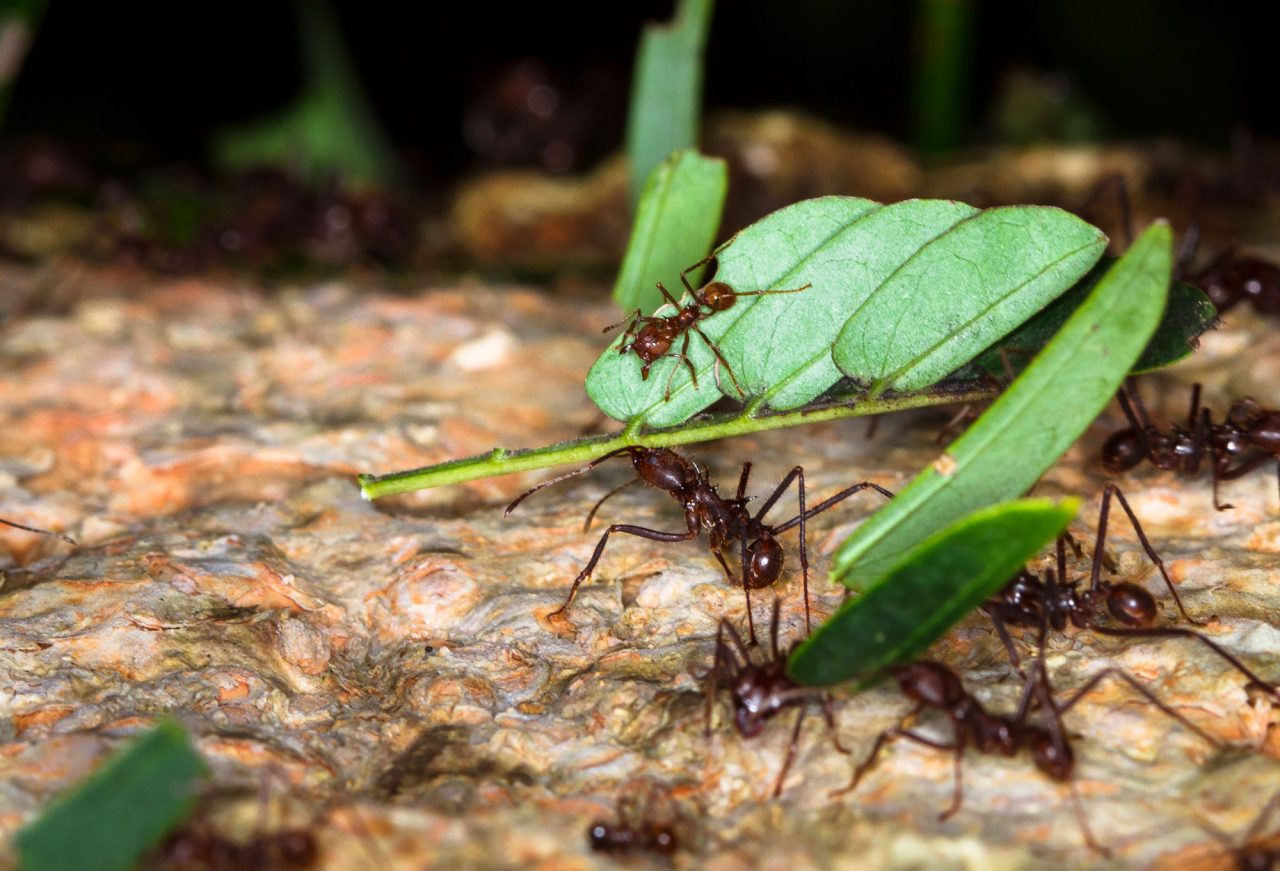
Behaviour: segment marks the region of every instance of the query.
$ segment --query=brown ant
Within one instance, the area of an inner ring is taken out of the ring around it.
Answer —
[[[589,825],[587,832],[589,846],[593,851],[614,854],[627,854],[637,852],[646,852],[669,856],[677,851],[680,841],[675,827],[670,821],[657,821],[652,814],[653,792],[650,788],[643,810],[637,811],[632,794],[627,794],[620,800],[615,824],[599,818]]]
[[[871,482],[859,482],[837,493],[811,508],[807,508],[803,467],[793,467],[753,516],[747,509],[746,489],[752,464],[744,461],[735,497],[727,499],[719,495],[703,467],[670,449],[629,446],[613,450],[579,469],[541,483],[518,496],[504,511],[507,516],[529,495],[564,479],[586,472],[613,457],[628,455],[636,472],[636,479],[606,494],[589,512],[586,522],[587,527],[602,502],[636,481],[667,492],[684,509],[687,532],[667,532],[629,524],[614,524],[608,527],[596,546],[591,559],[575,579],[564,604],[547,616],[558,616],[570,606],[581,583],[591,577],[611,534],[620,532],[663,543],[696,539],[704,529],[708,532],[709,546],[732,586],[737,583],[725,559],[724,552],[736,543],[740,546],[741,583],[746,597],[750,638],[756,642],[749,593],[772,585],[781,576],[784,554],[776,536],[798,525],[805,606],[806,628],[811,625],[808,585],[808,560],[805,521],[868,487],[891,499],[893,493]],[[799,514],[779,524],[769,525],[762,519],[794,481],[798,482]]]
[[[916,704],[900,724],[880,733],[866,759],[856,768],[848,786],[832,793],[836,796],[852,791],[873,765],[885,744],[900,738],[939,750],[954,752],[954,783],[952,803],[938,818],[945,821],[963,806],[962,762],[965,749],[970,746],[981,753],[1013,757],[1021,750],[1028,750],[1036,767],[1053,781],[1067,784],[1085,843],[1098,853],[1108,853],[1095,840],[1085,818],[1079,795],[1071,779],[1075,760],[1060,717],[1105,679],[1114,676],[1126,682],[1155,706],[1197,734],[1216,749],[1220,746],[1214,739],[1158,699],[1130,675],[1120,669],[1108,668],[1091,677],[1066,703],[1059,706],[1053,698],[1044,665],[1043,647],[1047,623],[1042,622],[1040,654],[1027,678],[1017,710],[1013,716],[992,715],[964,688],[959,676],[944,664],[926,660],[887,669],[896,680],[902,693]],[[906,728],[902,725],[927,709],[939,710],[951,723],[953,739],[950,743],[929,738]],[[1046,726],[1027,723],[1033,697],[1048,715]]]
[[[1266,409],[1250,398],[1239,399],[1229,409],[1225,423],[1214,423],[1210,411],[1200,405],[1201,384],[1193,385],[1186,430],[1174,424],[1168,434],[1162,432],[1153,425],[1137,393],[1123,389],[1116,395],[1129,423],[1128,428],[1113,433],[1102,446],[1102,459],[1105,469],[1114,473],[1128,471],[1146,460],[1159,469],[1194,476],[1207,453],[1213,485],[1213,503],[1217,510],[1230,509],[1231,504],[1220,504],[1218,496],[1219,481],[1240,478],[1271,459],[1277,460],[1277,481],[1280,486],[1280,411]]]
[[[772,793],[774,799],[780,795],[786,775],[794,759],[802,725],[807,712],[807,703],[815,697],[819,698],[832,743],[838,752],[845,754],[850,752],[838,739],[830,694],[797,684],[786,672],[787,656],[781,653],[778,645],[779,603],[775,598],[770,629],[770,658],[761,664],[752,661],[749,649],[731,622],[724,618],[719,621],[713,666],[707,676],[706,732],[710,734],[716,689],[725,684],[729,687],[732,698],[734,727],[742,738],[752,738],[762,731],[767,721],[788,708],[797,708],[798,712],[783,762]]]
[[[1127,582],[1114,583],[1101,578],[1112,496],[1120,503],[1149,559],[1155,565],[1171,594],[1178,610],[1186,621],[1197,626],[1205,625],[1187,613],[1162,560],[1151,544],[1123,493],[1113,483],[1104,490],[1092,560],[1089,587],[1081,589],[1078,581],[1067,581],[1066,560],[1067,536],[1059,537],[1056,548],[1057,568],[1048,570],[1043,579],[1024,568],[1014,577],[1000,594],[984,604],[983,611],[991,617],[1014,666],[1018,668],[1018,657],[1005,627],[1009,625],[1033,628],[1045,621],[1051,629],[1061,632],[1069,625],[1099,634],[1122,637],[1182,637],[1196,639],[1222,658],[1254,684],[1280,699],[1280,691],[1256,675],[1234,656],[1203,634],[1187,628],[1154,626],[1159,611],[1154,597],[1143,587]],[[1107,626],[1099,622],[1104,608],[1122,627]],[[1080,548],[1071,541],[1078,557]]]
[[[798,288],[782,290],[777,289],[737,291],[725,282],[713,281],[700,288],[694,289],[688,279],[687,274],[704,266],[714,258],[714,253],[680,272],[680,278],[691,300],[682,306],[659,281],[656,285],[663,297],[677,311],[667,316],[644,316],[639,309],[622,321],[604,328],[606,333],[626,324],[619,350],[620,355],[632,351],[641,361],[641,378],[647,380],[651,366],[660,359],[670,356],[682,361],[688,369],[694,389],[698,387],[697,373],[688,355],[691,331],[699,335],[715,357],[716,367],[722,366],[728,373],[739,395],[746,396],[731,367],[714,342],[697,324],[714,314],[730,309],[740,297],[801,292],[809,288],[810,283]],[[669,400],[671,379],[678,366],[673,366],[668,377],[665,398]],[[671,347],[682,336],[683,340],[679,353],[672,354]],[[719,380],[717,368],[717,388]]]
[[[165,841],[153,856],[153,867],[169,869],[208,869],[212,871],[266,871],[270,869],[308,869],[316,867],[320,849],[312,833],[305,829],[289,829],[258,835],[247,841],[237,841],[200,826],[184,828]]]

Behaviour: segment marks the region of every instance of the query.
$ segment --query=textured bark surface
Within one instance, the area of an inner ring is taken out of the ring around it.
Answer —
[[[850,778],[851,759],[834,752],[818,717],[810,717],[781,800],[768,798],[791,731],[790,713],[748,742],[731,733],[722,701],[713,737],[705,738],[701,684],[720,616],[744,623],[743,594],[728,587],[703,542],[668,545],[618,535],[565,620],[548,621],[600,535],[580,528],[589,505],[630,474],[625,462],[539,493],[504,520],[501,507],[542,475],[495,479],[368,504],[358,496],[355,472],[396,470],[502,447],[537,446],[604,426],[580,387],[612,309],[554,299],[531,287],[425,287],[404,295],[332,284],[267,292],[239,278],[159,281],[125,273],[4,268],[0,294],[74,285],[64,310],[14,316],[0,330],[0,517],[71,533],[80,546],[0,528],[0,831],[9,834],[159,713],[173,713],[191,729],[222,783],[255,787],[274,769],[288,775],[293,819],[314,820],[328,869],[378,866],[384,853],[393,867],[594,868],[613,863],[586,850],[587,821],[649,806],[683,835],[676,868],[866,868],[1225,867],[1226,854],[1198,820],[1240,833],[1280,784],[1273,706],[1247,693],[1241,677],[1192,641],[1131,642],[1076,633],[1052,641],[1049,663],[1055,687],[1067,693],[1107,665],[1120,665],[1232,750],[1218,753],[1117,682],[1108,682],[1068,713],[1084,810],[1112,861],[1084,851],[1068,792],[1039,775],[1027,759],[965,756],[965,807],[943,823],[952,788],[950,755],[898,742],[850,797],[827,797]],[[1122,483],[1193,613],[1211,619],[1205,632],[1267,676],[1277,677],[1280,517],[1275,477],[1267,471],[1223,487],[1234,511],[1213,512],[1207,483],[1142,470]],[[869,441],[864,423],[830,424],[692,448],[730,491],[741,461],[752,459],[755,496],[801,463],[815,499],[864,478],[895,489],[940,452],[932,439],[949,412],[888,417]],[[1242,312],[1147,400],[1180,418],[1187,384],[1200,378],[1219,413],[1239,394],[1280,405],[1280,330]],[[988,625],[975,615],[934,650],[994,712],[1012,711],[1020,690]],[[1096,455],[1115,418],[1102,420],[1044,479],[1037,493],[1085,497],[1077,533],[1089,541],[1104,479]],[[837,695],[838,732],[857,760],[909,707],[894,690]],[[830,612],[841,598],[824,580],[828,553],[878,501],[862,495],[813,521],[810,544],[819,612]],[[683,522],[664,494],[634,487],[607,503],[602,519],[679,530]],[[1129,529],[1115,524],[1111,541],[1122,577],[1146,583],[1175,615]],[[779,587],[787,639],[804,630],[793,532],[784,537],[792,569]],[[238,813],[245,830],[264,823],[249,797]],[[922,727],[946,739],[945,724],[926,717]]]

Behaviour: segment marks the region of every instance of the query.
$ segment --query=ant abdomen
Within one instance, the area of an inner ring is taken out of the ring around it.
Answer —
[[[1123,472],[1136,468],[1147,456],[1147,450],[1139,433],[1132,429],[1125,429],[1112,434],[1104,443],[1102,450],[1102,463],[1109,472]]]
[[[1141,587],[1128,583],[1111,584],[1106,600],[1108,609],[1115,619],[1128,626],[1144,627],[1153,624],[1157,615],[1157,607],[1154,599],[1148,591]]]
[[[780,577],[783,565],[784,555],[781,545],[775,539],[771,538],[758,538],[751,542],[748,548],[748,568],[745,581],[746,585],[752,589],[762,589],[770,586]]]
[[[1074,764],[1074,754],[1069,744],[1064,741],[1055,741],[1050,731],[1037,729],[1030,743],[1033,760],[1037,768],[1053,780],[1061,782],[1067,781],[1072,775]]]
[[[727,310],[735,304],[738,295],[731,286],[723,282],[713,281],[701,290],[702,303],[717,312]]]

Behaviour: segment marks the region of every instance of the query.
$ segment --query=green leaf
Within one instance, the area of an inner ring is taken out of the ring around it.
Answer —
[[[982,510],[956,522],[914,548],[882,578],[861,595],[847,602],[791,654],[787,671],[800,684],[823,687],[854,678],[869,679],[891,665],[913,661],[952,626],[1000,590],[1023,565],[1065,530],[1078,509],[1079,501],[1071,498],[1059,505],[1045,500],[1022,500],[1003,503]]]
[[[800,292],[747,297],[698,323],[707,339],[716,343],[753,407],[796,408],[823,394],[845,374],[862,384],[880,379],[875,394],[888,387],[918,389],[956,369],[1073,284],[1102,252],[1106,237],[1073,215],[1050,207],[1010,207],[983,211],[952,201],[912,200],[885,206],[861,198],[827,197],[800,202],[774,213],[740,232],[717,251],[717,278],[739,291],[806,289]],[[620,336],[587,374],[587,392],[606,415],[638,425],[667,426],[681,422],[723,396],[742,398],[702,337],[695,334],[672,348],[686,355],[698,383],[675,353],[656,362],[647,381],[641,378],[640,361],[633,353],[619,354]],[[865,342],[870,362],[867,369],[853,368],[854,350],[832,361],[832,342],[837,352]]]
[[[936,461],[844,541],[834,556],[832,578],[856,589],[876,582],[916,544],[977,509],[1022,495],[1066,449],[1109,402],[1152,335],[1163,311],[1171,273],[1171,234],[1167,224],[1160,221],[1146,230],[1011,387]]]
[[[648,24],[643,34],[637,56],[629,108],[626,149],[629,163],[632,203],[638,203],[651,172],[676,150],[696,147],[703,78],[703,54],[713,8],[713,0],[680,0],[674,19],[670,24]],[[688,266],[696,257],[680,266]]]
[[[960,223],[914,253],[850,315],[833,348],[833,359],[841,371],[857,381],[873,384],[872,394],[884,389],[915,390],[937,381],[1016,328],[1077,281],[1100,257],[1108,241],[1100,231],[1068,212],[1047,207],[1013,206],[986,210]]]
[[[90,778],[54,802],[39,819],[22,829],[16,837],[23,871],[68,871],[72,869],[94,869],[98,871],[125,871],[134,867],[140,857],[155,846],[191,813],[197,798],[193,785],[208,772],[181,726],[166,720],[109,759]]]
[[[1029,321],[972,361],[975,378],[980,370],[1001,379],[1008,374],[1000,350],[1015,374],[1023,369],[1083,302],[1117,258],[1105,257],[1078,284]],[[1188,356],[1194,349],[1197,338],[1215,323],[1218,313],[1209,298],[1198,288],[1184,282],[1173,282],[1164,315],[1153,337],[1132,369],[1130,374],[1139,374],[1168,366]]]
[[[681,270],[702,259],[710,249],[719,226],[728,186],[727,167],[722,159],[704,157],[693,150],[680,150],[655,168],[646,185],[637,209],[626,253],[614,291],[614,299],[625,312],[641,311],[650,314],[664,302],[655,284],[662,282],[677,299],[685,290],[679,280]],[[688,278],[696,287],[703,269],[688,274]]]

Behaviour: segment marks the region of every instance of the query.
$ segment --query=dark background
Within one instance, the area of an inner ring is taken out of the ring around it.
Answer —
[[[294,8],[288,2],[158,3],[111,4],[52,0],[14,93],[5,131],[17,137],[43,135],[73,141],[98,155],[123,155],[147,162],[200,161],[213,132],[283,107],[302,81]],[[568,170],[584,168],[621,145],[632,58],[643,22],[671,16],[673,2],[483,3],[388,4],[336,0],[336,11],[364,86],[395,145],[422,182],[445,182],[479,166],[537,164],[536,149],[487,150],[463,136],[469,113],[492,111],[514,70],[533,70],[555,88],[574,149]],[[1003,75],[1018,65],[1063,73],[1095,110],[1105,135],[1115,139],[1167,135],[1214,147],[1226,147],[1234,132],[1276,137],[1276,30],[1258,17],[1263,5],[1137,0],[979,0],[966,138],[975,143],[989,135],[989,107]],[[909,139],[913,2],[720,0],[711,29],[705,95],[706,108],[797,106],[851,127]]]

